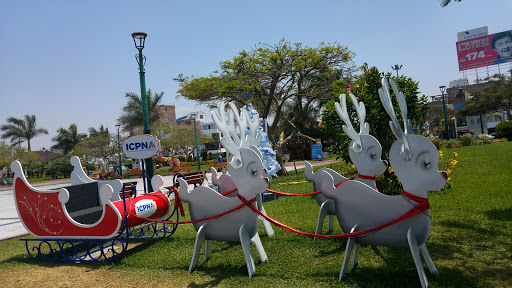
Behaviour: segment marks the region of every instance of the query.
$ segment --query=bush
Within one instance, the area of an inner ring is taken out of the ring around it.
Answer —
[[[478,136],[479,144],[488,144],[492,143],[492,141],[493,137],[487,134],[481,134]]]
[[[458,141],[455,139],[451,139],[444,141],[444,147],[449,148],[454,148],[460,146]]]
[[[435,135],[430,134],[427,138],[435,145],[437,149],[440,149],[441,142],[439,137],[437,136],[433,136]]]
[[[186,160],[187,160],[185,156],[178,156],[178,160],[181,162],[186,162]]]
[[[498,138],[505,138],[510,141],[511,139],[512,141],[512,121],[507,121],[505,122],[499,123],[496,127],[497,131],[496,136]]]
[[[470,133],[466,133],[459,137],[459,141],[462,147],[463,146],[468,146],[472,145],[474,141],[473,137]]]

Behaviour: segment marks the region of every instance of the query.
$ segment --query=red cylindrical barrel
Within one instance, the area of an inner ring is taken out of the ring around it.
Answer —
[[[170,207],[170,203],[168,199],[162,191],[155,192],[141,195],[134,198],[126,198],[126,208],[128,216],[128,226],[133,227],[140,224],[146,222],[145,220],[131,215],[134,215],[146,218],[154,219],[158,219],[166,216],[168,212]],[[116,207],[120,213],[124,222],[124,209],[123,200],[122,200],[111,203]]]

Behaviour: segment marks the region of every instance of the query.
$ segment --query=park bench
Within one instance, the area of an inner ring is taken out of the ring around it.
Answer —
[[[200,170],[199,170],[195,172],[183,173],[179,173],[175,174],[175,179],[177,178],[176,176],[182,176],[179,174],[181,174],[186,178],[184,178],[188,185],[194,185],[194,187],[201,186],[206,178],[205,175],[204,171]],[[174,185],[177,185],[177,181],[173,186],[168,186],[163,188],[170,190],[169,191],[173,190]]]
[[[220,167],[220,169],[226,169],[227,165],[227,162],[216,162],[214,163],[210,163],[209,166],[211,168],[215,168],[217,171]]]
[[[124,192],[125,198],[127,198],[132,197],[135,191],[133,189],[131,185],[126,185],[124,188]],[[137,185],[138,181],[131,181],[127,182],[123,182],[123,184],[129,183],[134,185],[135,186]],[[123,197],[123,191],[119,191],[120,198],[122,201]]]
[[[129,170],[124,173],[123,172],[123,176],[126,178],[141,177],[142,177],[142,170],[140,169],[134,168],[136,169]]]

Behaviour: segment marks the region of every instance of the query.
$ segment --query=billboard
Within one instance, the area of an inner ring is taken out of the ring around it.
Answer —
[[[459,68],[459,71],[461,71],[498,64],[512,62],[512,30],[502,32],[470,39],[457,42],[456,45]]]
[[[145,159],[150,158],[159,154],[160,150],[160,142],[155,136],[147,134],[143,134],[139,135],[135,135],[125,139],[122,143],[122,151],[126,157],[134,159]]]
[[[457,33],[457,41],[461,41],[470,39],[482,36],[488,35],[488,27],[486,26],[478,28],[460,32]]]

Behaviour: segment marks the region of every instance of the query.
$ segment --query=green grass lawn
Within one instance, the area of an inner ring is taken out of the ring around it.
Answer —
[[[203,256],[199,258],[198,267],[192,274],[186,273],[191,259],[196,232],[191,225],[180,226],[171,238],[159,241],[137,241],[140,245],[128,251],[124,257],[115,263],[97,264],[54,263],[30,259],[26,256],[23,243],[16,239],[0,242],[0,271],[5,287],[27,286],[84,287],[212,287],[216,286],[229,287],[419,287],[419,280],[409,249],[378,247],[365,247],[361,249],[358,269],[349,272],[342,282],[337,281],[347,240],[315,239],[291,233],[274,226],[276,237],[268,239],[261,224],[259,232],[264,247],[269,257],[269,263],[261,264],[254,248],[253,255],[256,262],[256,276],[248,279],[243,253],[240,244],[225,242],[213,242],[212,258],[206,263]],[[429,194],[432,218],[432,227],[427,246],[439,273],[437,277],[430,274],[426,268],[430,287],[510,287],[512,283],[512,196],[509,179],[512,174],[512,142],[448,149],[443,151],[445,161],[456,151],[458,164],[451,174],[451,188]],[[284,197],[264,204],[267,214],[276,220],[303,231],[314,232],[319,208],[313,197]],[[295,174],[274,179],[272,189],[288,192],[302,193],[314,191],[311,184],[280,186],[276,183],[297,181]],[[32,282],[36,277],[51,278],[51,282]],[[333,234],[343,233],[336,222]],[[305,179],[299,171],[299,180]],[[344,167],[332,167],[342,171]]]

